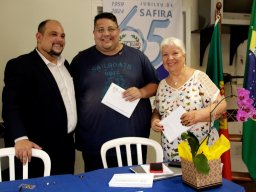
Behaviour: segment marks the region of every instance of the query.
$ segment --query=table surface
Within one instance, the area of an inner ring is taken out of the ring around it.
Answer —
[[[5,182],[0,182],[0,192],[39,192],[43,191],[50,192],[110,192],[117,192],[115,191],[124,192],[169,192],[171,191],[184,192],[196,191],[183,183],[181,176],[177,176],[170,178],[158,181],[154,181],[152,188],[131,188],[109,187],[108,183],[112,177],[116,173],[127,173],[131,172],[129,167],[122,167],[118,168],[101,169],[77,175],[61,175],[37,178],[24,180],[20,180]],[[206,191],[217,192],[226,192],[245,192],[244,188],[230,181],[223,179],[222,186]],[[27,189],[23,187],[20,191],[18,187],[22,184],[36,185],[34,189]]]
[[[81,174],[80,176],[83,182],[86,187],[87,191],[94,192],[98,192],[102,191],[107,192],[114,192],[118,191],[127,192],[168,192],[172,191],[183,192],[190,192],[195,191],[194,189],[188,186],[182,182],[182,180],[181,176],[177,176],[162,180],[156,181],[154,181],[153,186],[152,188],[132,188],[108,187],[108,183],[112,177],[115,173],[128,173],[130,172],[129,167],[121,167],[117,168],[113,168],[96,170],[91,172]],[[226,192],[224,191],[231,192],[243,192],[245,191],[243,187],[225,179],[223,179],[222,186],[212,189],[206,191],[217,192]]]
[[[66,174],[68,175],[58,175],[54,176],[42,177],[24,180],[19,180],[4,182],[0,182],[0,192],[83,192],[81,191],[86,192],[84,184],[82,183],[80,178],[71,174]],[[19,186],[22,184],[27,184],[29,188],[35,186],[34,189],[27,189],[24,186],[21,190]]]

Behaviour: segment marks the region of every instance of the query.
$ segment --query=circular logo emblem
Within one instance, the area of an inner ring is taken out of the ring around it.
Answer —
[[[125,45],[141,50],[139,51],[144,51],[146,48],[146,42],[144,41],[142,33],[134,29],[130,30],[126,28],[127,29],[123,29],[120,34],[120,40],[123,44],[127,44]]]

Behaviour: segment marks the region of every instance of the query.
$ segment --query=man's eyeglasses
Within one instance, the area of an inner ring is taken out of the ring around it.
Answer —
[[[96,28],[95,31],[101,34],[105,32],[106,31],[110,33],[112,33],[116,31],[117,29],[118,28],[110,27],[106,29],[102,28]]]

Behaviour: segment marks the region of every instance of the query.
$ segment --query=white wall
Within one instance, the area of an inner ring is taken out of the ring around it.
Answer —
[[[92,13],[92,0],[42,0],[0,0],[0,21],[1,25],[0,44],[0,93],[2,93],[3,83],[3,75],[6,62],[10,59],[31,51],[36,47],[36,40],[35,35],[37,31],[38,24],[42,21],[49,18],[59,20],[63,25],[66,35],[66,46],[63,52],[63,56],[65,56],[69,62],[80,50],[87,48],[93,44],[92,24],[94,16]],[[2,94],[0,94],[0,122],[2,118]]]

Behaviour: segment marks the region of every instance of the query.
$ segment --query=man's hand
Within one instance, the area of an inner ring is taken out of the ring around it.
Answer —
[[[124,91],[123,96],[126,101],[130,101],[130,102],[135,100],[138,99],[142,98],[142,94],[140,90],[141,89],[139,89],[135,87],[132,87],[128,88],[128,89]]]
[[[20,161],[24,164],[26,164],[27,160],[29,162],[31,161],[32,153],[32,148],[41,149],[42,149],[41,147],[36,144],[32,142],[27,139],[22,139],[24,140],[20,140],[15,143],[15,153],[17,158],[21,160]]]

